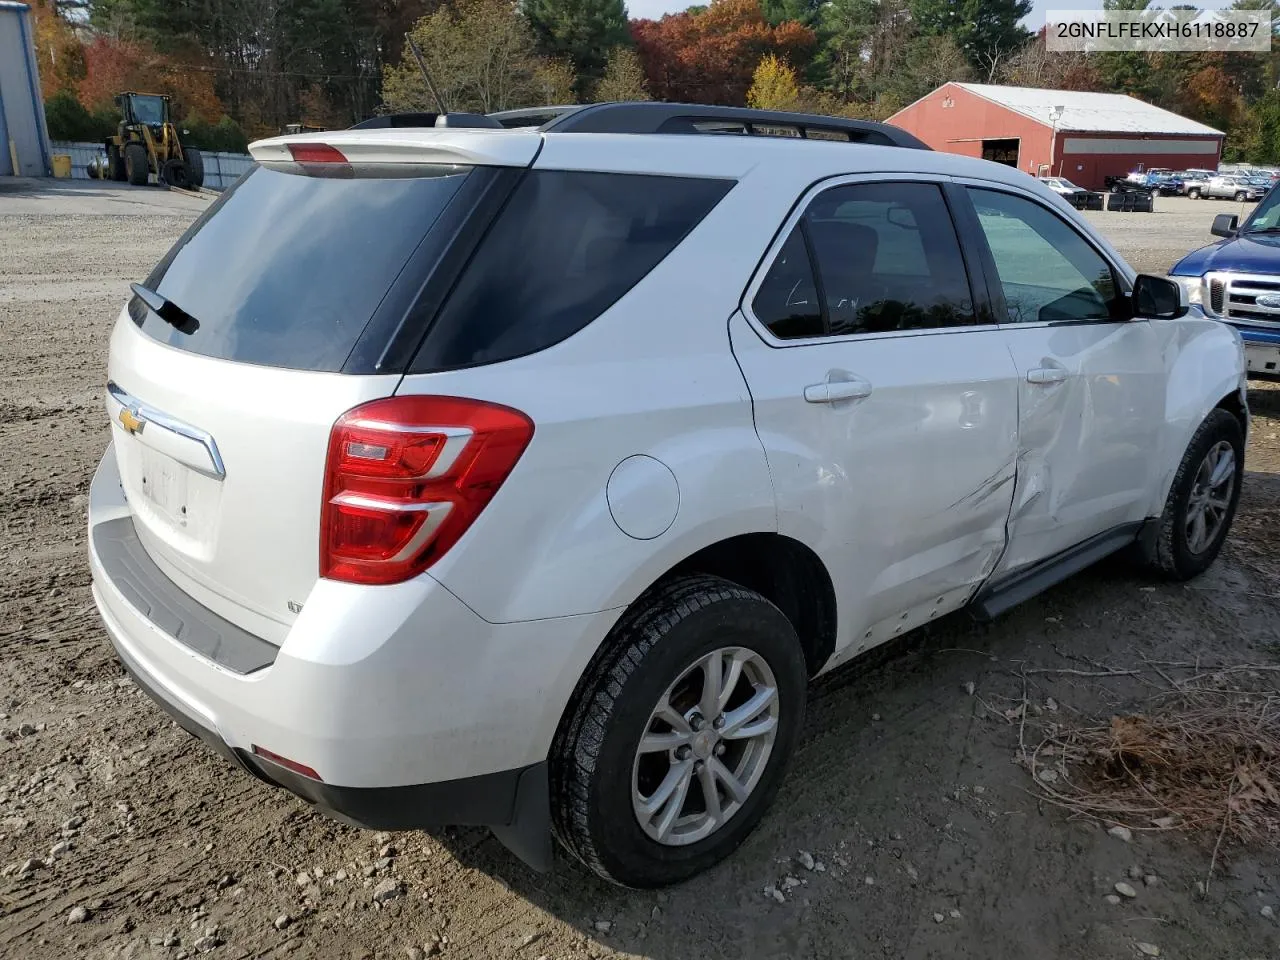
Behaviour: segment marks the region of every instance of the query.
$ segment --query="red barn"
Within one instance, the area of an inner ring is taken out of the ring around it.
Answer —
[[[949,82],[890,117],[887,121],[912,133],[937,150],[1003,162],[1036,176],[1061,176],[1085,188],[1102,189],[1107,176],[1154,168],[1215,170],[1219,164],[1224,133],[1127,95]]]

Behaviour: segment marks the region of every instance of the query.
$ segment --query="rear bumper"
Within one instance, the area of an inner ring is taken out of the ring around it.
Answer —
[[[238,672],[213,648],[192,642],[192,637],[227,634],[227,623],[193,602],[166,593],[163,584],[126,577],[99,546],[115,542],[131,520],[109,449],[91,485],[89,516],[93,594],[113,646],[133,679],[183,727],[258,777],[285,788],[344,820],[379,829],[406,829],[451,823],[511,827],[545,801],[545,761],[561,714],[584,666],[613,622],[609,613],[526,623],[492,624],[484,621],[430,576],[376,589],[319,580],[281,646],[252,670]],[[255,745],[315,770],[320,780],[308,778],[253,753]],[[132,556],[128,564],[136,573],[144,559]]]

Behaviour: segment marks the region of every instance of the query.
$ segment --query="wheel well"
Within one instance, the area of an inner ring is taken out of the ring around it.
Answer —
[[[1248,429],[1248,417],[1247,410],[1239,393],[1231,393],[1221,399],[1216,405],[1216,409],[1223,409],[1233,414],[1240,423],[1242,431],[1247,435]]]
[[[804,544],[779,534],[759,533],[737,536],[706,547],[672,568],[660,580],[675,575],[701,573],[722,577],[761,594],[777,606],[791,622],[800,639],[810,676],[818,672],[834,650],[836,626],[836,600],[831,578],[818,556]]]

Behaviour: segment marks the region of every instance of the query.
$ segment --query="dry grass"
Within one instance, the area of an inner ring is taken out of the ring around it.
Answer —
[[[1146,712],[1113,717],[1109,722],[1067,729],[1051,727],[1043,741],[1023,753],[1023,760],[1045,799],[1078,815],[1139,831],[1179,830],[1215,838],[1211,874],[1224,838],[1247,843],[1280,843],[1280,694],[1261,688],[1276,667],[1240,666],[1174,681],[1167,671],[1159,671],[1172,689],[1148,702]]]

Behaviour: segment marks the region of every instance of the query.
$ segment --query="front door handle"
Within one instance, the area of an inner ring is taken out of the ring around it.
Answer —
[[[862,380],[843,380],[839,381],[830,381],[806,386],[804,390],[804,399],[810,403],[832,403],[845,400],[860,399],[870,396],[872,392],[872,386],[869,382]]]
[[[1068,371],[1059,367],[1042,367],[1029,370],[1027,374],[1027,382],[1034,384],[1049,384],[1063,382],[1068,378]]]

